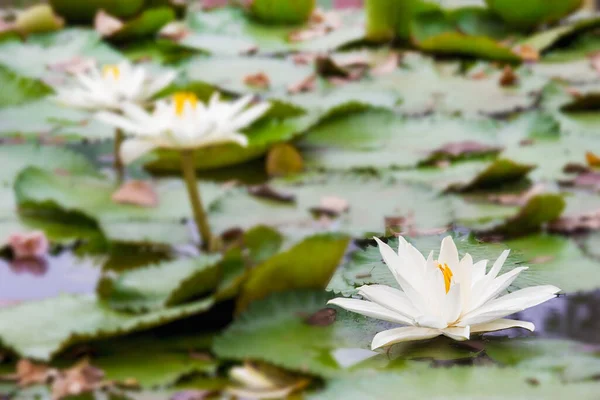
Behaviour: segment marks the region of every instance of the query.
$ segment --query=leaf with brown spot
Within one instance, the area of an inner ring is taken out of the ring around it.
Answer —
[[[437,149],[432,151],[429,158],[425,163],[433,163],[434,161],[445,160],[455,160],[463,157],[476,156],[482,156],[500,153],[504,148],[497,146],[492,146],[474,141],[469,140],[465,141],[448,143]]]
[[[526,44],[524,45],[518,45],[512,49],[513,53],[519,56],[523,61],[530,62],[536,62],[540,60],[540,54],[538,50],[531,46]]]
[[[397,53],[392,53],[384,60],[372,68],[370,74],[376,76],[381,76],[389,74],[393,72],[398,68],[400,62],[401,56]]]
[[[121,20],[107,13],[103,10],[99,10],[96,15],[94,19],[94,29],[99,33],[101,37],[109,37],[121,30],[122,30],[125,25]]]
[[[519,78],[510,65],[506,65],[503,70],[502,74],[499,81],[500,86],[504,87],[508,87],[517,85]]]
[[[121,187],[113,194],[111,198],[113,202],[121,204],[127,204],[145,207],[158,207],[159,201],[158,195],[149,181],[130,180],[121,185]]]
[[[288,94],[294,94],[312,91],[315,90],[316,86],[317,74],[312,74],[297,82],[288,85],[287,90]]]
[[[16,373],[12,375],[4,376],[4,379],[17,381],[18,385],[22,387],[39,384],[46,384],[51,378],[57,374],[57,370],[50,367],[44,364],[36,364],[26,359],[22,359],[17,362],[16,369]]]
[[[248,193],[254,196],[286,203],[295,203],[295,195],[279,192],[275,190],[267,184],[258,185],[249,187]]]
[[[103,371],[90,365],[88,360],[84,360],[71,368],[61,371],[56,377],[52,385],[52,399],[59,399],[70,396],[77,396],[85,393],[94,391],[107,385],[103,381],[104,375]]]
[[[534,257],[533,259],[529,260],[530,263],[535,264],[541,264],[549,262],[554,260],[555,258],[554,256],[546,255],[547,256],[542,256]]]
[[[295,147],[286,143],[278,143],[269,150],[266,160],[266,171],[269,176],[286,176],[302,172],[304,168],[304,162],[301,155]]]
[[[331,325],[335,322],[337,313],[335,309],[331,308],[325,308],[320,310],[309,316],[305,317],[305,323],[312,326],[318,326],[323,327]]]
[[[262,89],[268,89],[270,85],[270,80],[268,76],[263,72],[257,72],[259,73],[251,74],[247,75],[244,79],[244,83],[249,86]]]
[[[586,160],[589,166],[594,167],[600,167],[600,156],[599,156],[592,152],[588,151],[587,153],[586,151]]]
[[[350,205],[346,199],[340,197],[334,196],[325,196],[320,199],[320,203],[318,207],[311,208],[312,212],[320,215],[323,214],[332,217],[336,217],[340,215],[349,211]]]

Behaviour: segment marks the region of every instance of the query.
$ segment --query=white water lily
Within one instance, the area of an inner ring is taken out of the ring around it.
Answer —
[[[218,94],[213,95],[208,104],[204,104],[192,93],[177,93],[170,99],[157,102],[152,114],[135,104],[128,104],[123,107],[123,115],[105,112],[97,114],[98,119],[134,135],[132,138],[125,140],[121,147],[121,157],[125,163],[129,163],[140,157],[146,153],[158,148],[182,150],[191,150],[206,146],[230,142],[237,143],[242,146],[247,146],[248,140],[246,136],[238,131],[252,123],[262,116],[270,107],[270,103],[262,103],[248,107],[252,100],[252,96],[244,97],[234,102],[221,101]]]
[[[468,253],[460,260],[456,246],[451,237],[446,237],[442,242],[438,259],[434,260],[432,251],[427,259],[414,247],[400,236],[398,252],[376,238],[382,257],[402,290],[383,285],[369,285],[359,288],[359,293],[365,300],[346,298],[335,298],[328,303],[366,316],[399,324],[404,326],[378,333],[373,339],[371,347],[375,349],[401,342],[430,339],[442,335],[458,341],[468,340],[471,334],[519,327],[534,331],[533,323],[503,318],[512,314],[554,298],[561,289],[550,285],[529,287],[501,296],[525,267],[520,267],[498,276],[501,269],[509,254],[508,250],[502,253],[486,274],[487,259],[475,263]]]
[[[110,110],[120,111],[124,105],[129,103],[142,104],[150,100],[153,96],[171,83],[176,78],[176,72],[170,71],[153,77],[144,67],[135,66],[128,62],[124,62],[114,65],[104,65],[102,69],[94,68],[86,72],[75,75],[76,85],[57,89],[56,101],[71,107],[94,111]]]

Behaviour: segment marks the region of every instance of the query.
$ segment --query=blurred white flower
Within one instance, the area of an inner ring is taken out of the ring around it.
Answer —
[[[199,101],[195,94],[182,92],[174,94],[170,100],[157,101],[153,112],[149,113],[138,105],[132,104],[126,104],[123,108],[123,116],[116,113],[103,112],[98,114],[97,119],[135,135],[131,138],[126,140],[121,147],[121,159],[128,164],[148,152],[158,148],[188,150],[222,143],[233,142],[245,147],[248,142],[247,137],[238,131],[252,123],[262,116],[271,107],[270,103],[261,103],[253,106],[247,107],[253,99],[251,95],[232,102],[221,101],[218,94],[213,95],[207,105]]]
[[[486,275],[487,259],[474,264],[471,256],[467,254],[460,261],[456,246],[451,237],[447,237],[442,241],[440,253],[437,260],[433,260],[433,251],[427,259],[415,248],[400,236],[398,253],[377,238],[382,257],[402,290],[383,285],[368,285],[360,288],[359,293],[365,300],[346,298],[337,298],[328,302],[350,311],[374,318],[406,326],[380,332],[373,339],[371,347],[375,349],[401,342],[428,339],[443,335],[459,341],[468,340],[471,334],[519,327],[534,331],[533,323],[503,318],[509,315],[537,305],[555,297],[561,289],[550,285],[529,287],[499,297],[526,267],[516,268],[502,275],[497,276],[509,254],[508,250],[501,254]]]
[[[75,85],[57,88],[56,100],[60,103],[71,107],[95,111],[107,110],[120,111],[125,104],[131,103],[142,104],[147,102],[157,93],[166,87],[175,79],[176,74],[173,70],[153,77],[144,67],[132,65],[126,61],[116,65],[104,65],[102,69],[94,68],[75,75]]]

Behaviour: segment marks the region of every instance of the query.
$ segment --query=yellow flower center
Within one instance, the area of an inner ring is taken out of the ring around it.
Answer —
[[[446,293],[448,293],[450,289],[451,281],[453,274],[451,270],[448,266],[447,264],[442,264],[438,263],[438,267],[442,273],[444,278]]]
[[[103,67],[102,74],[105,79],[111,77],[115,80],[119,80],[121,75],[120,71],[119,66],[115,65],[104,65]]]
[[[188,92],[178,92],[173,95],[173,101],[175,108],[176,115],[180,117],[183,116],[187,104],[189,104],[192,109],[196,109],[198,101],[198,97],[194,93]]]

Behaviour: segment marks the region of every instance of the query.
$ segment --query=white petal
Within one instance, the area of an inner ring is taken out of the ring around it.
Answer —
[[[169,85],[174,81],[177,76],[177,71],[168,71],[155,79],[147,86],[145,95],[148,99]]]
[[[441,335],[441,330],[436,329],[417,327],[402,327],[384,331],[377,334],[373,339],[371,346],[372,350],[398,343],[403,342],[430,339]]]
[[[505,250],[495,262],[492,268],[489,273],[488,272],[487,278],[492,279],[496,278],[507,258],[510,253],[510,250]]]
[[[472,298],[472,289],[473,285],[472,281],[473,265],[473,260],[470,254],[466,254],[460,262],[458,267],[454,275],[454,279],[459,285],[460,283],[461,291],[460,299],[461,307],[460,305],[461,310],[465,310],[468,308]]]
[[[442,330],[442,334],[454,340],[458,341],[462,341],[469,340],[471,331],[469,325],[464,327],[449,327]]]
[[[406,294],[398,289],[383,285],[366,285],[359,288],[358,293],[362,296],[371,301],[400,314],[412,320],[417,316],[418,312],[415,308]]]
[[[484,281],[477,284],[477,285],[474,289],[474,296],[471,305],[471,309],[475,309],[498,296],[518,277],[519,273],[529,268],[526,267],[519,267],[508,272],[488,283]]]
[[[442,311],[443,319],[448,323],[453,323],[458,320],[462,310],[461,293],[461,284],[453,284],[446,295],[442,305]]]
[[[228,112],[224,113],[224,118],[231,118],[238,114],[240,112],[251,102],[254,97],[253,95],[247,95],[235,101],[235,102],[228,106],[227,111]]]
[[[114,113],[108,112],[100,112],[95,115],[95,118],[100,121],[112,126],[123,130],[127,132],[139,134],[144,134],[145,130],[141,127],[130,120],[120,115]]]
[[[446,236],[442,241],[440,252],[438,259],[439,264],[446,264],[453,270],[458,267],[459,261],[459,257],[457,248],[451,236]]]
[[[152,115],[148,113],[145,109],[134,103],[127,102],[122,104],[122,109],[124,113],[127,117],[131,119],[135,122],[143,123],[147,123],[150,118],[151,120]]]
[[[516,320],[506,319],[500,319],[484,323],[475,325],[471,325],[471,333],[490,332],[519,327],[519,328],[523,328],[533,332],[535,328],[534,324],[530,322]]]
[[[253,123],[268,111],[271,107],[271,103],[262,103],[257,105],[250,108],[237,116],[231,121],[230,126],[232,130],[239,130]]]
[[[369,301],[346,298],[337,298],[329,301],[328,304],[336,305],[346,310],[364,315],[372,318],[400,324],[410,324],[413,322],[405,317],[391,310]]]
[[[544,286],[538,286],[522,289],[489,302],[478,308],[468,313],[461,318],[461,324],[465,325],[482,324],[493,320],[502,318],[506,316],[540,304],[555,297],[557,292],[561,292],[559,288],[549,285]]]
[[[147,153],[157,148],[159,146],[156,142],[148,140],[132,138],[133,139],[127,139],[121,144],[120,151],[120,155],[121,159],[125,164],[129,164],[142,156]]]
[[[445,328],[448,326],[447,322],[440,318],[435,316],[427,315],[423,315],[416,318],[415,320],[418,326],[426,328],[439,329]]]
[[[472,265],[472,284],[474,284],[479,281],[483,278],[485,277],[488,260],[482,260]]]

